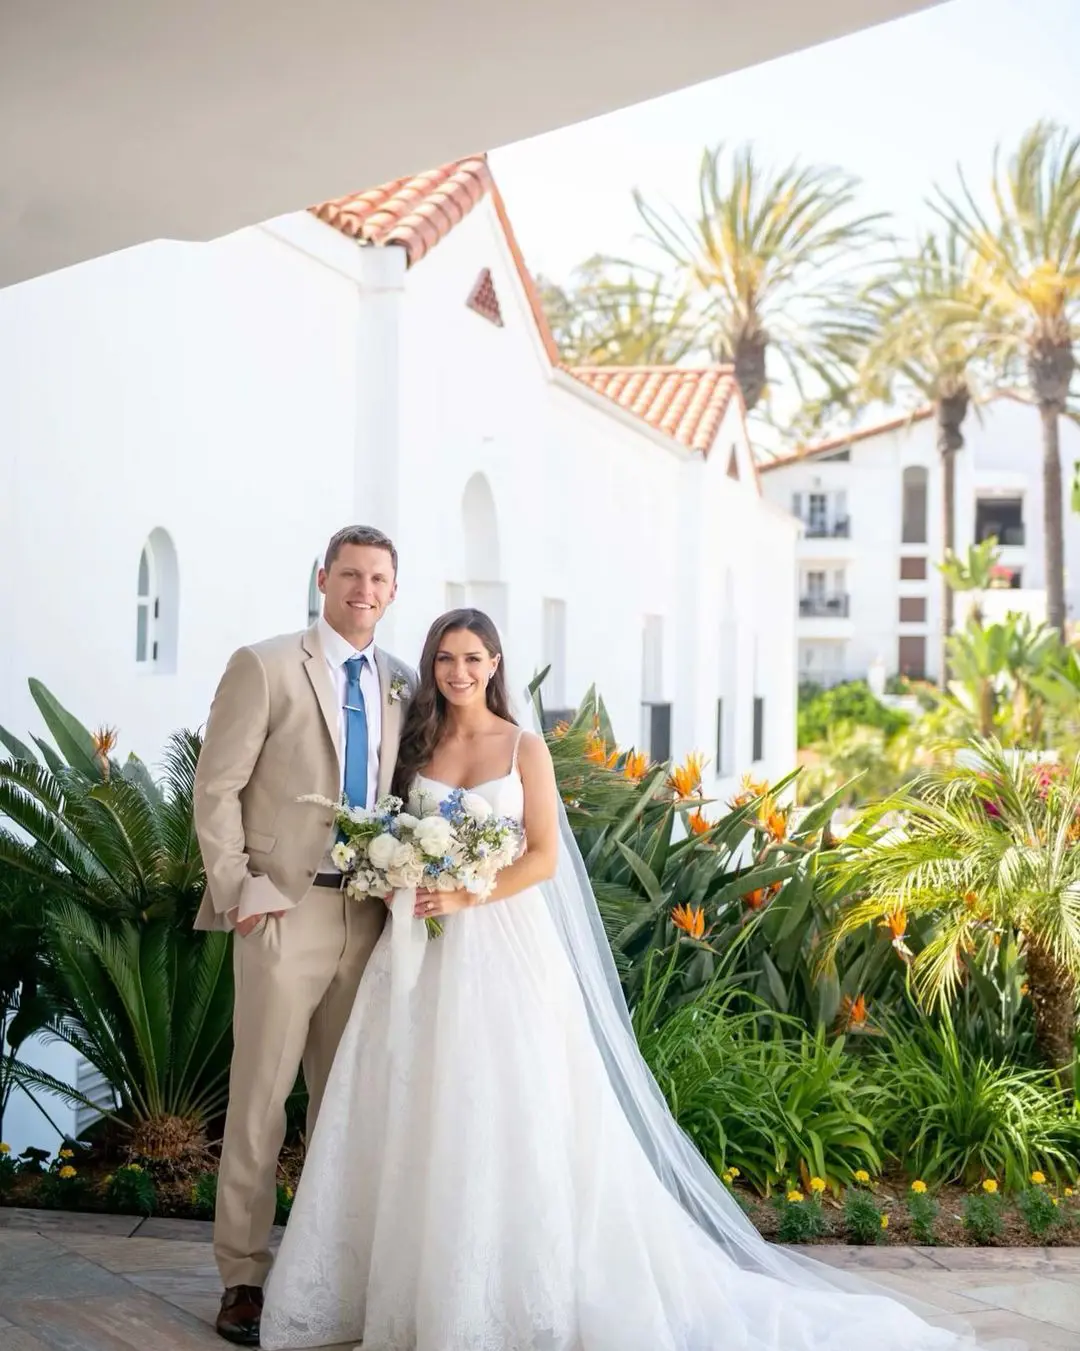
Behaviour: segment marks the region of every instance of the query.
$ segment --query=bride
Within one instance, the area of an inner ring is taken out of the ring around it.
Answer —
[[[499,637],[487,615],[458,609],[436,621],[427,638],[402,738],[393,791],[444,798],[458,786],[483,796],[497,813],[522,821],[527,845],[483,904],[464,892],[418,892],[414,916],[439,917],[445,932],[426,942],[402,1022],[390,1014],[402,980],[391,931],[403,924],[423,939],[423,925],[396,912],[366,970],[330,1078],[262,1313],[262,1345],[270,1351],[362,1340],[364,1351],[722,1351],[951,1351],[969,1343],[881,1293],[852,1290],[843,1275],[764,1242],[674,1122],[637,1050],[594,900],[561,805],[544,739],[520,731],[511,716]]]

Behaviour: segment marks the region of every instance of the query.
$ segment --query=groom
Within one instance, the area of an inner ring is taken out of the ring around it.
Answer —
[[[307,1130],[310,1137],[337,1046],[350,1012],[362,973],[387,915],[382,901],[347,899],[329,855],[335,837],[330,811],[296,799],[308,793],[368,806],[390,789],[405,699],[415,684],[414,672],[373,645],[376,625],[396,595],[397,553],[390,539],[372,527],[356,526],[339,531],[329,543],[317,584],[324,597],[323,615],[309,630],[243,647],[232,656],[213,700],[195,780],[195,823],[208,880],[196,928],[234,930],[234,1047],[217,1195],[213,1248],[225,1288],[216,1325],[219,1334],[231,1342],[257,1346],[276,1195],[276,1167],[286,1128],[285,1104],[302,1064],[309,1095]]]

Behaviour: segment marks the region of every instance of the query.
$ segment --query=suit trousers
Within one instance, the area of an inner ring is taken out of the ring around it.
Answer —
[[[297,907],[276,918],[268,916],[247,938],[234,934],[235,998],[229,1096],[219,1171],[213,1247],[224,1286],[263,1286],[271,1265],[269,1246],[276,1206],[276,1172],[286,1130],[285,1106],[302,1064],[309,1097],[307,1132],[310,1138],[339,1041],[350,1015],[361,976],[386,921],[386,906],[377,899],[352,900],[339,890],[312,887]]]

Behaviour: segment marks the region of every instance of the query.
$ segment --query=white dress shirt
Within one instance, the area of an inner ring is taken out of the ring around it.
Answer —
[[[362,654],[366,659],[360,674],[360,686],[365,706],[368,734],[367,807],[374,806],[378,793],[379,753],[381,737],[382,699],[379,678],[374,659],[374,640],[362,652],[356,649],[324,620],[321,616],[318,621],[319,636],[335,693],[338,712],[338,734],[340,750],[340,789],[344,792],[345,776],[346,726],[345,712],[347,680],[345,662]]]

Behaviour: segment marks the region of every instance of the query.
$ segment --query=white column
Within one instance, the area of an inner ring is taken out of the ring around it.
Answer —
[[[405,286],[406,254],[402,247],[361,248],[357,357],[357,408],[352,518],[358,523],[375,525],[396,540],[400,521],[400,384],[401,302]]]

